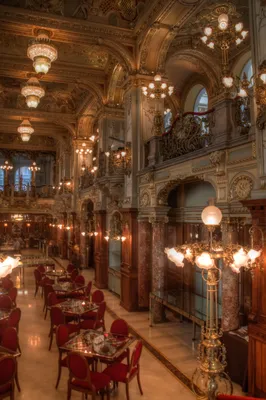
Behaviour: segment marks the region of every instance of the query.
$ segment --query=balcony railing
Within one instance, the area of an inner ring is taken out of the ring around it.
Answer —
[[[10,185],[0,186],[0,193],[2,193],[2,196],[9,197],[27,197],[48,198],[52,198],[56,195],[56,190],[51,185],[33,186],[32,186],[28,184],[19,184],[14,185]]]
[[[160,143],[160,154],[163,161],[168,160],[209,147],[213,142],[213,137],[212,128],[214,125],[214,108],[204,113],[199,113],[189,112],[177,117],[168,131],[163,134]]]

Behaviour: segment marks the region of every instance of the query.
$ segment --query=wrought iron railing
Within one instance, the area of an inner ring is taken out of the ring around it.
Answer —
[[[163,160],[164,161],[182,156],[195,151],[209,147],[213,142],[213,137],[212,128],[214,125],[214,108],[208,111],[203,113],[188,112],[177,116],[169,130],[163,134],[160,143],[160,154]]]

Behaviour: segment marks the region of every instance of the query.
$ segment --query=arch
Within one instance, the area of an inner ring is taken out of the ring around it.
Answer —
[[[232,70],[232,74],[236,76],[240,77],[244,67],[248,61],[252,59],[251,52],[252,51],[246,51],[245,53],[241,54],[241,56],[237,58],[237,59],[233,65]]]
[[[176,208],[183,207],[188,208],[192,207],[200,210],[208,205],[208,201],[212,198],[216,198],[216,190],[214,185],[210,181],[204,180],[198,180],[194,181],[187,181],[181,182],[185,185],[182,189],[182,194],[179,195],[180,185],[174,188],[169,193],[167,201],[167,205],[172,208]]]
[[[118,63],[119,64],[116,64],[113,70],[110,80],[107,92],[106,101],[107,103],[111,103],[111,104],[115,103],[116,95],[117,84],[123,72],[123,70],[122,66]]]
[[[200,112],[199,109],[200,102],[202,94],[206,92],[207,98],[208,96],[206,89],[203,85],[199,83],[192,86],[188,92],[186,96],[183,108],[184,112],[189,111]],[[207,105],[208,107],[208,102]]]
[[[30,184],[31,182],[31,178],[32,174],[31,171],[28,166],[21,166],[23,167],[19,167],[15,170],[14,179],[15,185],[19,185],[20,183],[20,179],[22,179],[22,184],[25,185]]]

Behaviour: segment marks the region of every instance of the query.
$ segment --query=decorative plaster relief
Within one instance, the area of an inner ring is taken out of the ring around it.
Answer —
[[[150,197],[148,193],[148,192],[145,191],[140,194],[140,207],[147,207],[151,205],[151,202]]]
[[[235,199],[242,200],[247,199],[250,195],[251,191],[253,187],[253,183],[252,179],[248,176],[244,175],[241,175],[234,179],[231,185],[230,196],[231,200],[237,200]]]

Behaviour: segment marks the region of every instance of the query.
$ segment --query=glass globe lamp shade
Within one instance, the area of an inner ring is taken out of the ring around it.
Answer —
[[[185,257],[184,256],[181,252],[177,252],[174,248],[166,248],[165,251],[169,260],[173,262],[178,267],[184,267],[184,265],[183,261]]]
[[[261,254],[262,251],[260,250],[261,251],[257,251],[253,249],[251,249],[248,253],[248,257],[250,258],[251,262],[254,262],[256,258],[258,258]]]
[[[218,226],[220,223],[222,219],[222,213],[220,209],[218,207],[214,206],[208,206],[203,209],[201,216],[203,223],[207,226]]]
[[[266,72],[264,72],[259,75],[259,76],[263,83],[266,84]]]
[[[211,36],[211,35],[213,31],[211,27],[206,27],[205,26],[204,33],[206,36]]]
[[[162,83],[161,86],[162,89],[166,89],[167,88],[167,84],[166,83]]]
[[[214,267],[214,261],[211,257],[209,253],[205,252],[204,251],[201,255],[196,257],[195,262],[198,267],[202,269],[206,269],[206,270],[210,269]]]
[[[223,13],[224,14],[221,14],[218,18],[218,26],[220,30],[226,30],[228,26],[228,19],[229,21],[228,15]]]
[[[162,100],[164,98],[166,98],[166,94],[164,93],[162,93],[161,96]]]
[[[245,89],[241,88],[238,93],[238,95],[239,97],[244,98],[248,96],[248,95]]]
[[[159,82],[163,79],[162,78],[160,74],[156,74],[154,77],[154,81]]]
[[[49,70],[51,66],[51,62],[48,58],[44,57],[38,57],[34,58],[33,66],[36,72],[37,73],[41,73],[46,74]]]
[[[222,79],[222,81],[223,85],[227,88],[231,88],[233,85],[233,78],[229,76],[224,76]]]
[[[241,32],[243,28],[243,24],[244,23],[240,22],[236,24],[235,27],[236,32]]]
[[[206,36],[201,37],[202,42],[206,44],[208,39],[209,38],[205,35]]]
[[[24,142],[28,142],[30,140],[31,136],[29,133],[22,133],[21,136],[21,140]]]
[[[243,267],[247,266],[247,265],[249,258],[248,254],[242,248],[237,252],[233,254],[234,264],[237,268]]]
[[[154,89],[155,87],[154,83],[149,83],[149,87],[150,89]]]
[[[241,38],[237,38],[236,41],[236,45],[240,45],[241,44],[243,40]]]
[[[210,42],[207,46],[212,49],[214,49],[214,42]]]
[[[244,40],[247,36],[248,34],[248,31],[243,31],[242,30],[241,35]]]

